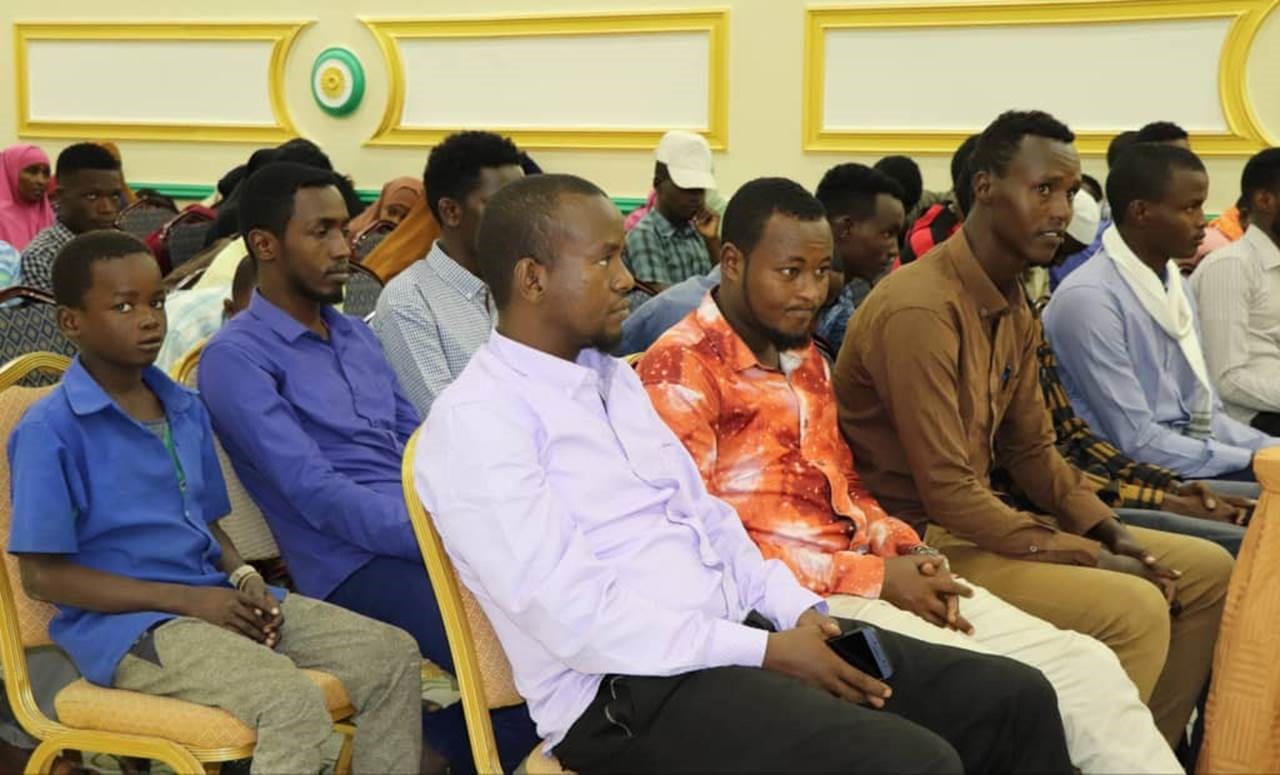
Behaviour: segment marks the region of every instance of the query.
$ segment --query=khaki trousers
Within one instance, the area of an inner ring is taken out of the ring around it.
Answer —
[[[257,730],[258,740],[253,754],[252,773],[318,773],[322,764],[322,748],[333,729],[321,690],[298,668],[314,668],[332,674],[342,682],[356,710],[352,768],[357,773],[416,773],[420,765],[422,736],[420,658],[416,642],[404,631],[316,600],[289,593],[281,605],[284,621],[275,651],[244,636],[197,619],[182,617],[166,622],[154,630],[155,655],[160,664],[130,652],[115,670],[115,687],[222,708]]]
[[[1129,526],[1132,535],[1164,565],[1183,572],[1175,587],[1183,611],[1174,618],[1156,586],[1142,578],[1095,568],[1018,560],[986,551],[935,526],[929,526],[926,541],[947,556],[954,572],[974,581],[1006,601],[1057,626],[1095,637],[1113,650],[1154,716],[1158,727],[1172,745],[1180,738],[1208,677],[1233,562],[1231,556],[1220,547],[1202,539]]]

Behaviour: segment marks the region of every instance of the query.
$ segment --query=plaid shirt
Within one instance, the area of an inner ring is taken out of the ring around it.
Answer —
[[[1112,507],[1161,509],[1166,493],[1175,492],[1181,483],[1176,472],[1159,466],[1139,462],[1125,455],[1113,445],[1095,435],[1086,422],[1074,412],[1060,379],[1055,355],[1044,334],[1043,326],[1037,316],[1036,323],[1039,336],[1038,354],[1041,386],[1057,437],[1057,448],[1066,460],[1081,471],[1099,490],[1099,496]]]
[[[20,284],[52,294],[52,268],[54,260],[61,248],[74,238],[75,234],[60,221],[55,220],[53,224],[37,234],[22,252],[21,259]]]
[[[637,279],[672,286],[690,277],[708,274],[712,267],[711,258],[704,239],[690,223],[674,226],[654,207],[627,233],[625,245],[625,259],[628,267]]]
[[[437,240],[425,258],[411,265],[392,280],[380,294],[372,324],[405,394],[424,419],[434,400],[462,371],[476,351],[488,340],[496,319],[496,311],[485,283],[448,256]]]

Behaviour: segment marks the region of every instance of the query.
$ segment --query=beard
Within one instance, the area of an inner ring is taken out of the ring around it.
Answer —
[[[334,291],[321,291],[309,286],[297,276],[290,273],[290,283],[295,291],[300,295],[313,302],[331,305],[341,303],[345,297],[345,286],[338,286]]]
[[[602,330],[596,333],[589,341],[588,346],[607,354],[613,353],[622,340],[622,333],[620,329],[616,332]]]
[[[746,286],[742,287],[742,296],[744,304],[751,317],[754,329],[780,351],[796,350],[807,346],[812,341],[811,330],[807,329],[803,334],[793,334],[782,331],[765,324],[762,318],[755,309]],[[812,328],[812,319],[809,324]]]

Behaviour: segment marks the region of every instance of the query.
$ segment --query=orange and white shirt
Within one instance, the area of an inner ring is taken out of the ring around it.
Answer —
[[[781,354],[782,370],[765,368],[724,318],[710,292],[698,307],[652,345],[636,368],[659,414],[686,446],[698,466],[709,492],[733,505],[764,556],[785,561],[802,584],[820,595],[845,594],[874,598],[880,594],[884,576],[884,559],[909,552],[922,541],[910,525],[887,515],[858,478],[851,452],[839,432],[836,404],[827,363],[814,345]]]

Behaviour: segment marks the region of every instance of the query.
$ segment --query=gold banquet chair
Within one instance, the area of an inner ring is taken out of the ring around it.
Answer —
[[[458,581],[455,569],[443,546],[442,541],[418,495],[413,476],[415,453],[421,434],[421,428],[413,434],[406,448],[402,466],[402,486],[409,515],[440,611],[454,664],[454,673],[458,681],[465,722],[477,771],[481,773],[498,773],[502,770],[489,710],[517,705],[525,702],[515,689],[510,664],[490,622],[472,593]],[[518,769],[534,775],[565,772],[554,757],[544,756],[540,743]]]
[[[60,691],[55,700],[59,722],[45,716],[35,701],[27,667],[26,649],[51,645],[47,627],[55,612],[52,605],[28,598],[21,585],[17,557],[4,553],[4,572],[0,574],[0,660],[3,664],[5,692],[19,725],[40,742],[26,765],[27,773],[48,773],[57,755],[65,749],[160,760],[183,775],[217,771],[219,763],[252,756],[257,733],[224,710],[164,697],[102,687],[80,678]],[[34,353],[14,359],[0,368],[0,475],[0,542],[7,545],[12,518],[7,440],[24,413],[54,387],[16,387],[18,380],[41,368],[61,375],[70,360],[50,353]],[[341,682],[325,672],[304,670],[323,693],[337,732],[345,736],[335,772],[349,772],[353,726],[347,721],[355,712]]]

